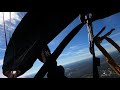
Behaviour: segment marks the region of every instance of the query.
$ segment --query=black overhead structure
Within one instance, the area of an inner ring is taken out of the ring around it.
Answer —
[[[21,72],[21,76],[23,74],[32,67],[33,63],[35,62],[38,57],[38,55],[36,55],[36,50],[39,51],[35,48],[38,48],[34,45],[41,43],[46,45],[49,43],[65,28],[77,17],[80,15],[78,14],[87,15],[88,13],[92,13],[93,16],[92,21],[93,21],[107,17],[116,13],[120,11],[120,9],[118,8],[113,8],[115,9],[109,8],[102,9],[92,8],[78,8],[74,9],[68,11],[70,12],[46,12],[42,13],[32,12],[28,12],[17,27],[14,32],[9,42],[5,53],[3,65],[3,73],[5,76],[5,72],[11,70],[15,70],[20,69],[22,73]],[[74,28],[74,29],[61,43],[51,56],[49,60],[45,63],[41,69],[43,70],[44,74],[47,72],[47,69],[43,67],[46,66],[47,68],[47,63],[54,61],[62,52],[65,47],[69,42],[77,33],[82,27],[84,25],[84,21],[83,23]],[[42,79],[44,75],[39,74]],[[37,40],[41,41],[38,43]],[[68,42],[65,41],[69,40],[68,41]],[[22,57],[23,56],[25,57]]]

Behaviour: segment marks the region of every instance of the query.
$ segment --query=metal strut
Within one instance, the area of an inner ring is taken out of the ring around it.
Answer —
[[[90,45],[89,50],[90,48],[90,53],[92,54],[93,58],[93,78],[99,78],[98,66],[100,66],[100,58],[97,58],[95,55],[94,42],[94,37],[92,23],[92,14],[89,14],[85,15],[85,18],[88,31],[89,39]]]
[[[48,59],[47,61],[46,59],[46,61],[43,66],[42,66],[38,72],[35,76],[34,78],[43,78],[47,72],[49,68],[52,64],[54,62],[55,62],[64,49],[73,38],[81,29],[84,25],[84,23],[82,23],[80,24],[73,29],[63,40],[59,45]]]
[[[101,44],[104,39],[105,39],[117,49],[120,54],[120,46],[110,38],[106,37],[109,36],[114,30],[115,29],[111,29],[108,33],[101,37],[99,37],[99,35],[94,38],[95,43],[98,48],[102,53],[105,57],[106,59],[106,61],[109,65],[117,74],[118,75],[120,76],[120,67],[111,56],[100,44],[100,42]]]

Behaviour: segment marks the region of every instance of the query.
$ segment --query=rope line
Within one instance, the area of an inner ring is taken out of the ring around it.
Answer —
[[[6,47],[7,49],[7,38],[6,33],[5,22],[4,15],[4,11],[3,14],[3,18],[4,30],[5,37]]]

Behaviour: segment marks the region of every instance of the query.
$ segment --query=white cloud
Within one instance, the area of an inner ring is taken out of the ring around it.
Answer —
[[[0,50],[5,51],[7,49],[1,48],[0,49]]]
[[[7,77],[3,75],[2,70],[2,68],[0,68],[0,78],[7,78]],[[0,59],[0,61],[1,61],[1,60]]]
[[[82,48],[84,49],[79,49],[75,51],[72,50],[68,52],[61,54],[61,56],[58,61],[59,61],[59,63],[63,65],[78,61],[87,59],[92,57],[92,56],[89,51],[89,48]],[[108,43],[105,43],[101,45],[108,51],[106,52],[110,53],[116,51],[116,50],[112,45]],[[101,51],[99,51],[99,48],[98,50],[96,46],[95,48],[96,52],[95,50],[97,56],[100,55],[102,55]],[[119,44],[120,44],[120,41],[114,41]],[[73,47],[74,48],[77,46]]]
[[[86,53],[89,51],[89,48],[85,48],[81,49],[75,52],[75,54],[79,54]]]
[[[5,30],[3,28],[4,27],[3,20],[3,13],[4,13],[5,27],[7,31],[11,31],[11,33],[13,33],[18,23],[19,22],[20,22],[22,18],[23,18],[26,13],[27,12],[21,12],[23,15],[21,16],[20,17],[19,12],[11,12],[11,23],[10,20],[10,12],[0,12],[0,23],[1,27],[0,27],[1,29],[2,27],[1,31]],[[17,23],[17,21],[18,21],[18,22]],[[13,26],[14,25],[16,26]]]
[[[18,77],[16,78],[34,78],[34,77],[36,73],[31,73],[29,74],[25,74]]]
[[[120,32],[117,33],[110,36],[110,37],[114,38],[112,37],[120,36]]]
[[[103,43],[105,44],[101,44],[105,50],[109,53],[111,53],[117,50],[116,48],[109,43]],[[100,50],[96,47],[96,52],[95,50],[96,54],[97,55],[101,55],[102,54]],[[119,45],[120,45],[120,41],[114,41]]]
[[[91,55],[88,51],[87,53],[80,54],[74,57],[78,57],[82,59],[88,59],[86,58],[91,57]]]
[[[73,52],[69,51],[67,52],[66,52],[62,54],[61,53],[61,58],[63,56],[67,56],[71,54]]]
[[[83,44],[79,44],[71,46],[70,49],[79,49],[79,48],[88,46],[88,43],[81,43]]]
[[[0,24],[3,24],[3,13],[4,13],[4,17],[5,21],[11,20],[10,19],[10,12],[4,12],[0,12]],[[17,16],[17,12],[11,12],[11,19],[12,23],[15,23],[15,21],[16,20],[19,20],[20,22],[20,19],[18,15]],[[14,19],[15,19],[15,20],[14,20]]]
[[[92,57],[92,55],[88,52],[86,53],[74,55],[71,55],[67,57],[60,58],[56,61],[58,61],[58,64],[63,65],[68,64],[79,61],[87,59]]]
[[[79,54],[87,53],[89,49],[90,48],[82,48],[87,45],[85,42],[84,44],[80,44],[74,45],[69,47],[69,50],[66,51],[61,54],[60,57],[67,56],[73,56]]]
[[[78,48],[76,46],[74,47],[70,50],[66,52],[63,52],[60,56],[60,58],[66,57],[77,56],[79,54],[88,53],[89,49],[87,48],[79,49],[79,48],[76,50],[73,49]]]
[[[110,46],[110,43],[105,43],[101,45],[104,47],[109,46]]]
[[[3,59],[0,59],[0,66],[4,65],[3,64]]]
[[[7,77],[3,75],[2,71],[0,71],[0,78],[7,78]]]
[[[116,42],[120,47],[120,41],[116,41]]]
[[[71,46],[70,49],[74,49],[78,48],[78,45],[73,45],[75,46]]]
[[[88,48],[78,49],[78,50],[72,50],[61,54],[60,57],[58,58],[58,65],[59,63],[62,64],[62,65],[69,64],[70,63],[86,59],[91,57],[91,55]],[[60,62],[61,62],[61,63]]]

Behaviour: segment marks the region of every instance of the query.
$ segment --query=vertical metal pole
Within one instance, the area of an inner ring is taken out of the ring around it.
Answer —
[[[93,37],[94,39],[93,29],[92,25],[91,14],[87,15],[86,14],[85,18],[87,21],[86,20],[88,31],[90,42],[90,51],[93,56],[93,78],[99,78],[99,74],[96,62],[95,51],[94,46],[94,42]]]

